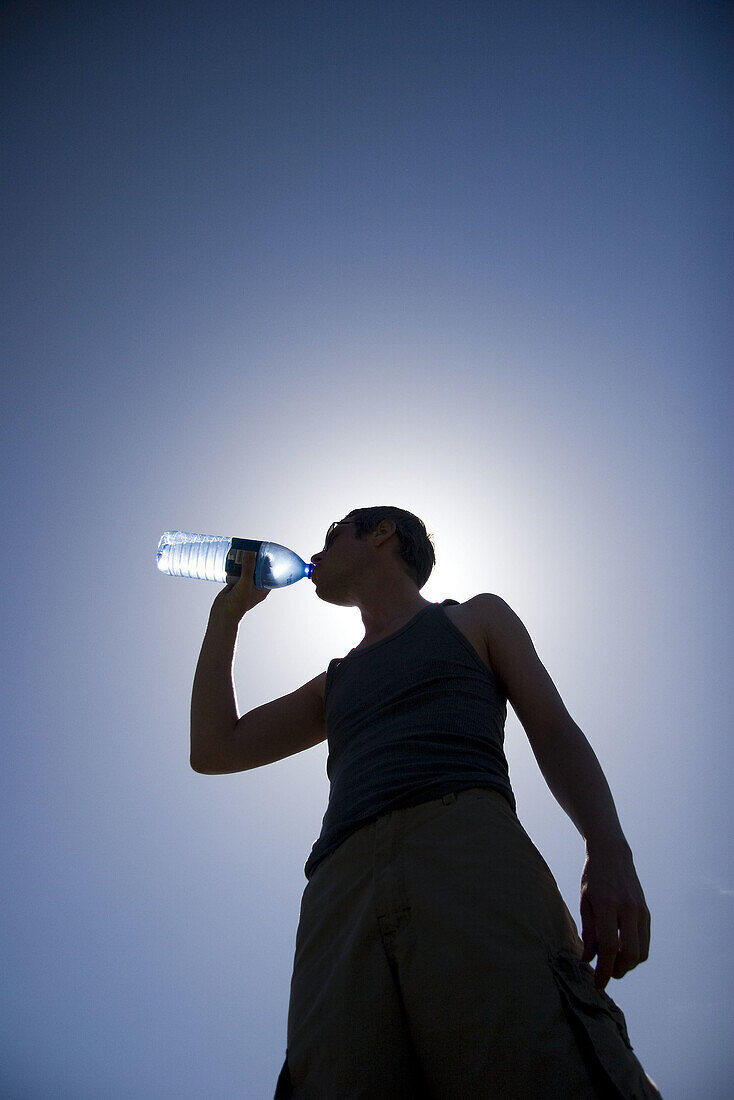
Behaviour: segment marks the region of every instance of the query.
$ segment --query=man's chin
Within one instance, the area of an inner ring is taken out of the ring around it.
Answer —
[[[354,601],[343,595],[339,595],[338,593],[330,592],[322,586],[319,585],[317,580],[315,583],[315,593],[319,599],[332,605],[350,607],[355,606]]]

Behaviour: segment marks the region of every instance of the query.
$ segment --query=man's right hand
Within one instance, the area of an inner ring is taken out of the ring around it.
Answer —
[[[257,556],[256,551],[246,551],[243,555],[241,576],[234,583],[228,583],[226,587],[219,592],[212,605],[212,613],[226,615],[238,623],[246,613],[269,596],[270,590],[257,588],[254,583],[254,573]]]

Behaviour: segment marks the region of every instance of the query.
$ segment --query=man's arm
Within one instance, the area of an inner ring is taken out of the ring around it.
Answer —
[[[538,764],[551,792],[586,840],[586,859],[581,882],[581,915],[585,962],[597,955],[596,986],[603,989],[610,977],[619,978],[649,956],[650,916],[606,778],[586,737],[570,716],[548,672],[542,664],[525,627],[511,608],[499,596],[486,594],[480,597],[491,665],[503,683],[510,702],[524,728]]]
[[[290,694],[254,709],[239,718],[232,674],[234,652],[240,622],[247,612],[267,597],[269,591],[256,589],[251,578],[256,554],[249,552],[244,556],[241,580],[218,593],[213,603],[194,678],[191,700],[191,735],[190,764],[195,771],[205,774],[221,774],[247,770],[265,765],[315,745],[326,738],[323,714],[324,672]]]

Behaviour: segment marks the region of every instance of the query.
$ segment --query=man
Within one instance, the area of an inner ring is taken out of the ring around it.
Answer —
[[[238,716],[231,673],[238,623],[269,594],[253,587],[254,556],[244,562],[241,579],[218,594],[213,605],[192,688],[191,765],[198,773],[215,774],[257,768],[329,739],[330,796],[320,835],[307,862],[291,985],[286,1058],[275,1094],[314,1100],[485,1100],[587,1099],[601,1097],[660,1098],[631,1050],[622,1013],[604,991],[610,977],[620,978],[648,956],[650,917],[606,779],[586,738],[571,718],[518,617],[497,594],[433,604],[419,594],[435,563],[434,549],[422,521],[405,510],[388,507],[355,510],[330,527],[323,550],[311,557],[316,595],[329,603],[360,608],[365,634],[359,645],[295,692]],[[517,712],[549,788],[587,842],[581,882],[581,940],[549,870],[517,819],[503,748],[507,700]]]

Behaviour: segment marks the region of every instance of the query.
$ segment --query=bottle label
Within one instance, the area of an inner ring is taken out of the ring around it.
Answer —
[[[262,544],[262,541],[233,538],[231,542],[231,546],[226,559],[226,572],[227,578],[240,578],[242,571],[242,562],[245,551],[252,551],[257,552]]]

